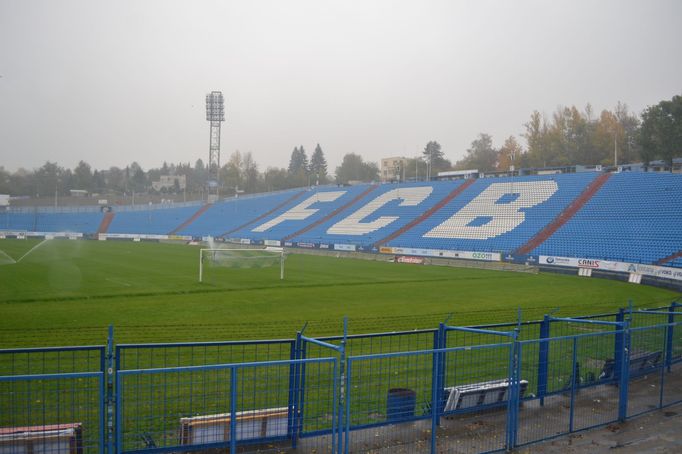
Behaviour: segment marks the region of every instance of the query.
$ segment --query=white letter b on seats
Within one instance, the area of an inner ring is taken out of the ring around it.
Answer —
[[[549,199],[558,189],[557,183],[552,180],[543,181],[512,183],[493,183],[470,202],[451,217],[425,234],[425,238],[472,239],[489,239],[511,231],[525,221],[525,214],[521,209],[532,207],[542,203]]]

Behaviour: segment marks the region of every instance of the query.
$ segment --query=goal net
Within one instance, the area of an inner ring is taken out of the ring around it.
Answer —
[[[277,248],[269,247],[262,249],[219,249],[213,248],[200,250],[199,271],[199,282],[203,282],[205,271],[211,268],[263,268],[280,266],[280,279],[284,279],[284,266],[286,255],[282,248]]]

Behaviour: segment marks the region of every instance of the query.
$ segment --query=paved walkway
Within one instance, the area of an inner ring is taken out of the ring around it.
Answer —
[[[610,452],[628,454],[669,453],[682,453],[682,405],[677,405],[631,419],[624,423],[612,424],[602,428],[577,433],[550,441],[518,449],[516,452],[523,453],[592,453]]]

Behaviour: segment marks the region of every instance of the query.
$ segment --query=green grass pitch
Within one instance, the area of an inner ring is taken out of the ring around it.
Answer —
[[[206,271],[206,283],[198,283],[199,247],[179,244],[112,241],[34,240],[0,239],[0,347],[99,344],[106,341],[106,327],[111,323],[117,328],[117,341],[136,342],[237,339],[242,338],[292,338],[305,321],[310,321],[309,335],[340,334],[342,316],[349,316],[350,332],[374,332],[433,327],[451,313],[450,324],[465,324],[513,321],[520,306],[524,319],[534,319],[558,306],[562,315],[573,315],[609,311],[626,305],[629,299],[637,306],[663,305],[680,295],[667,290],[612,281],[551,274],[532,274],[392,263],[363,260],[291,254],[286,261],[285,281],[279,281],[279,267],[255,269],[212,268]]]

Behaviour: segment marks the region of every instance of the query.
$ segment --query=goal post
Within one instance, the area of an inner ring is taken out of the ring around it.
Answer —
[[[206,267],[241,268],[262,268],[271,267],[279,265],[280,271],[280,280],[284,280],[284,266],[286,254],[283,248],[268,247],[260,249],[232,248],[204,248],[200,249],[199,263],[199,283],[203,282]]]

